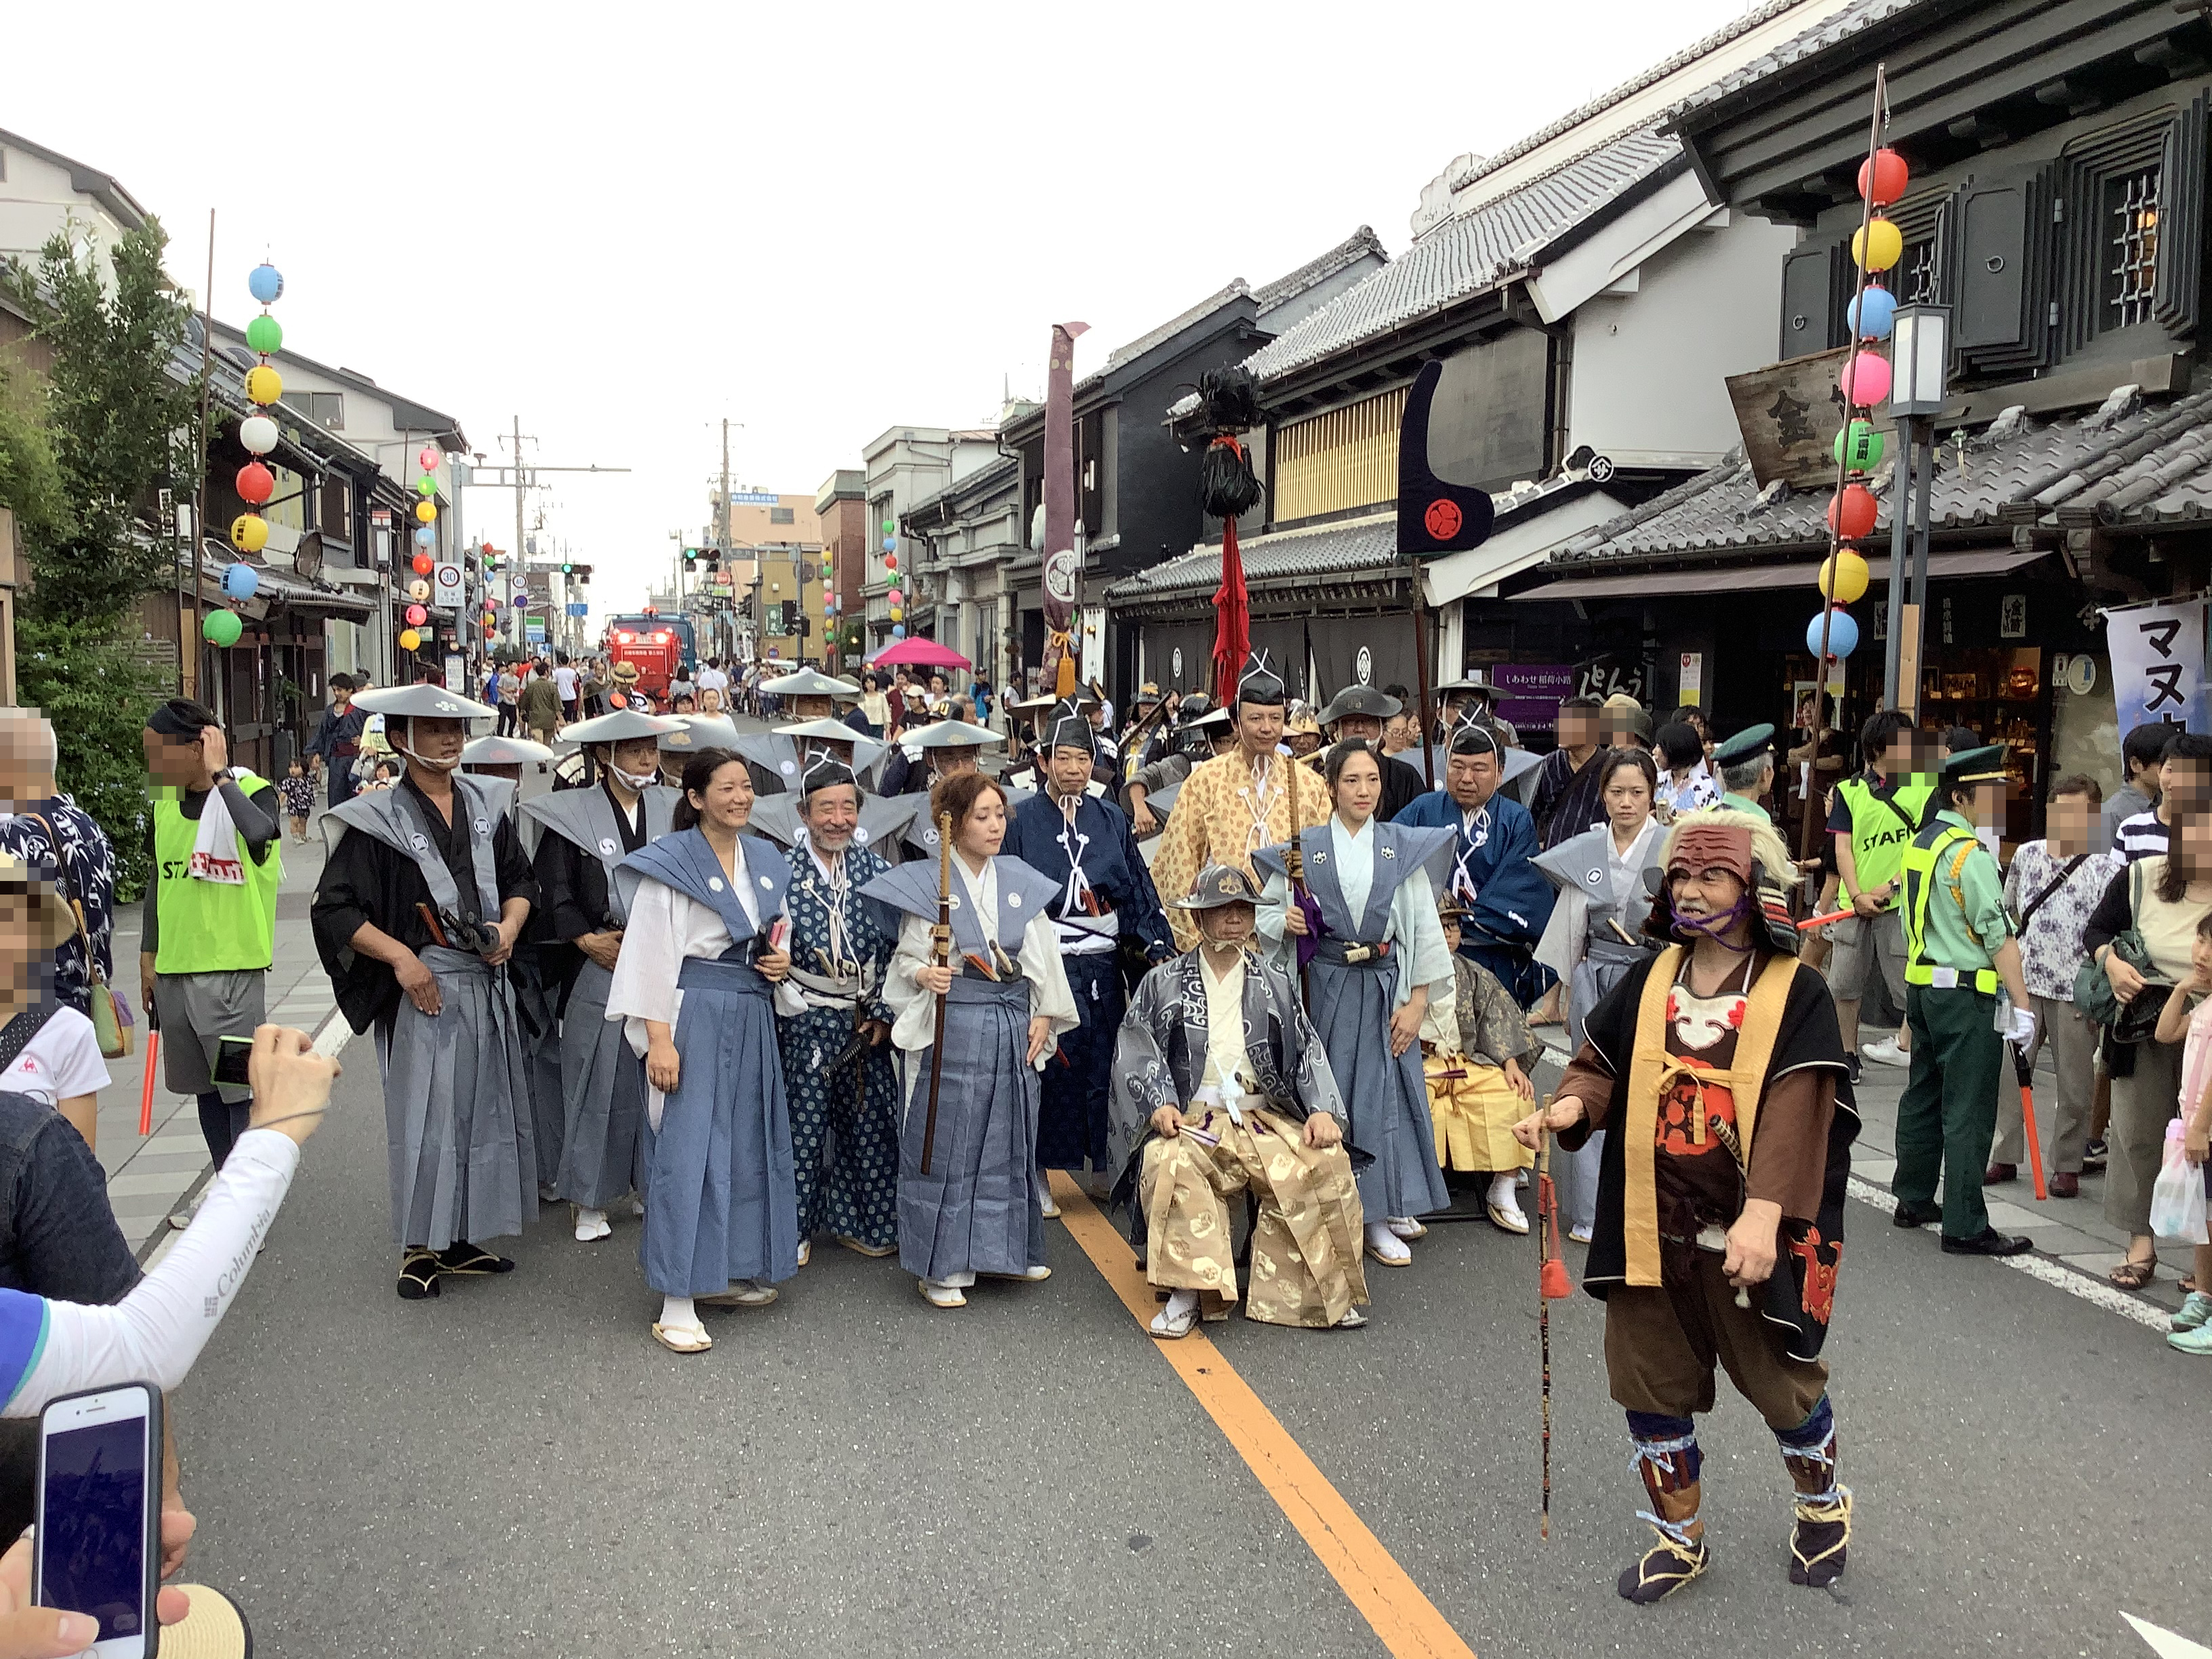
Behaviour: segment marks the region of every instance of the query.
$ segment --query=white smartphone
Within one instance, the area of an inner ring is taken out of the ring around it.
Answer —
[[[39,1605],[88,1614],[99,1620],[99,1638],[88,1652],[98,1659],[155,1659],[159,1630],[154,1613],[159,1571],[161,1396],[158,1389],[142,1382],[67,1396],[47,1405],[41,1417],[33,1600]]]

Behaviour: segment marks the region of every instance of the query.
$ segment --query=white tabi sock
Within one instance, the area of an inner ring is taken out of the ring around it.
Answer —
[[[696,1313],[692,1297],[667,1296],[664,1301],[659,1323],[667,1328],[700,1328],[702,1323]]]
[[[1410,1261],[1411,1253],[1407,1246],[1393,1233],[1386,1222],[1367,1222],[1365,1228],[1367,1243],[1376,1255],[1386,1261]]]
[[[1196,1289],[1180,1288],[1173,1290],[1163,1310],[1165,1320],[1170,1322],[1178,1321],[1188,1316],[1196,1310],[1200,1298],[1200,1293]]]
[[[1521,1214],[1517,1196],[1517,1170],[1494,1174],[1486,1195],[1486,1201],[1512,1214]]]

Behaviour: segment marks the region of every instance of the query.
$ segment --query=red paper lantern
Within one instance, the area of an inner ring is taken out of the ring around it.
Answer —
[[[886,553],[884,556],[884,566],[886,572],[896,572],[898,567],[896,554]]]
[[[249,505],[258,507],[267,503],[272,497],[276,481],[270,471],[258,461],[251,461],[237,473],[235,489],[240,500]]]
[[[1862,165],[1857,176],[1858,192],[1877,207],[1893,204],[1904,195],[1909,179],[1909,169],[1904,159],[1893,150],[1885,148],[1878,149]]]
[[[412,568],[417,575],[427,577],[433,574],[435,561],[428,553],[418,553],[412,561]]]
[[[1830,504],[1827,515],[1830,528],[1844,540],[1854,540],[1869,535],[1875,528],[1878,507],[1874,495],[1862,484],[1848,484]]]

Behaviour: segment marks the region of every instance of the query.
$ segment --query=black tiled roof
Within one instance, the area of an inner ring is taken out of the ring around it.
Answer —
[[[1856,35],[1870,26],[1923,3],[1927,0],[1856,0],[1819,24],[1684,99],[1667,112],[1669,122],[1678,122],[1692,112],[1742,90],[1778,72]]]
[[[2039,424],[2008,410],[1978,434],[1943,434],[1931,503],[1931,528],[1938,532],[2014,526],[2150,529],[2166,524],[2212,521],[2212,391],[2148,405],[2124,386],[2092,414]],[[1554,567],[1826,544],[1829,489],[1793,489],[1778,482],[1762,489],[1739,454],[1717,467],[1565,544],[1549,561]],[[1881,508],[1874,540],[1886,538],[1895,442],[1883,467],[1869,481]]]
[[[1248,583],[1278,578],[1318,576],[1379,568],[1397,561],[1395,510],[1373,516],[1260,535],[1240,540],[1240,553]],[[1206,544],[1113,583],[1105,592],[1109,601],[1126,605],[1212,592],[1221,580],[1221,548],[1218,543]]]

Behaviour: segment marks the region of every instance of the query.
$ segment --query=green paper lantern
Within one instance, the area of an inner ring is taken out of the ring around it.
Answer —
[[[434,477],[426,475],[418,480],[416,487],[418,495],[427,499],[434,497],[438,490],[438,483]]]
[[[1881,432],[1867,419],[1854,419],[1837,434],[1832,452],[1838,463],[1855,471],[1869,471],[1880,467],[1884,457],[1887,443]]]
[[[888,518],[883,521],[882,528],[884,532],[888,535],[896,533],[896,526],[895,520]]]
[[[210,642],[222,648],[228,648],[236,644],[242,634],[242,621],[236,613],[228,611],[216,611],[208,614],[204,619],[202,626],[203,635]]]
[[[246,328],[246,337],[249,348],[258,355],[274,355],[281,349],[283,331],[275,317],[264,313],[251,319]]]

